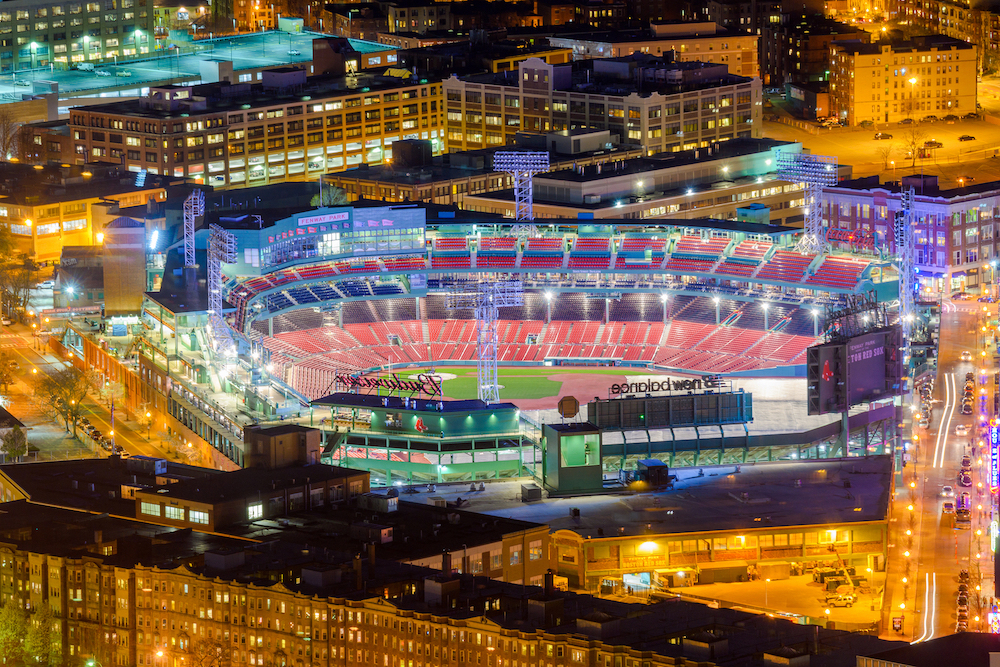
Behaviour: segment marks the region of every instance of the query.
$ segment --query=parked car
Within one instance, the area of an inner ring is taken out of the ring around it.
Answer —
[[[975,137],[971,135],[962,135],[957,139],[961,142],[974,141]]]
[[[874,122],[870,120],[864,120],[859,123],[859,125],[863,128],[869,128],[874,127]]]
[[[996,301],[992,296],[988,295],[985,295],[977,299],[978,302],[985,303],[995,303]]]
[[[287,53],[287,55],[292,56],[300,56],[301,54],[300,50],[296,49],[289,49]]]
[[[39,289],[53,289],[55,285],[54,281],[50,280],[46,280],[37,284],[36,287]]]
[[[960,486],[968,488],[972,486],[971,476],[964,472],[960,472],[958,476],[958,482]]]
[[[16,86],[25,87],[30,87],[32,84],[30,80],[22,79],[17,79],[13,82]]]
[[[963,114],[962,119],[971,120],[980,118],[978,117],[980,116],[976,113],[970,112],[970,113]]]
[[[961,463],[962,468],[970,468],[971,466],[971,457],[968,455],[963,455]]]
[[[894,137],[891,134],[883,132],[879,132],[874,135],[874,140],[890,140]]]
[[[942,506],[942,512],[946,514],[955,514],[955,507],[953,501],[945,501]]]
[[[943,144],[936,140],[929,140],[924,142],[924,148],[942,148]]]
[[[899,125],[909,125],[914,123],[915,121],[911,118],[906,118],[898,122]]]
[[[94,64],[85,62],[79,64],[75,67],[78,71],[89,72],[94,72],[95,68]]]
[[[102,77],[108,77],[112,76],[110,71],[102,70],[97,70],[93,73],[97,76]]]
[[[954,123],[954,122],[959,120],[958,116],[954,114],[949,114],[944,117],[944,120],[949,123]]]
[[[940,119],[935,115],[928,115],[922,119],[922,122],[927,122],[932,123],[937,121]]]
[[[826,604],[832,607],[852,607],[855,601],[855,596],[848,594],[838,594],[834,593],[832,594],[828,594],[825,599]]]
[[[119,77],[131,77],[132,75],[131,71],[127,70],[120,70],[116,71],[116,76]]]

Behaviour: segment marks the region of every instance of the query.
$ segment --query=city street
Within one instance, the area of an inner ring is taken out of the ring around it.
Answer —
[[[70,432],[66,434],[61,419],[55,424],[50,416],[41,413],[31,400],[33,381],[33,368],[43,375],[66,367],[68,362],[59,358],[49,349],[41,350],[41,341],[33,340],[30,330],[21,324],[3,328],[0,338],[0,345],[21,367],[14,373],[17,381],[7,394],[11,402],[7,409],[29,427],[28,436],[29,444],[39,450],[36,460],[49,460],[53,458],[76,458],[88,456],[105,456],[105,451],[88,452],[87,447],[81,440],[73,440]],[[105,434],[110,434],[113,429],[115,443],[129,453],[164,458],[189,463],[194,453],[179,451],[173,443],[166,442],[161,436],[164,430],[162,425],[154,424],[148,428],[140,424],[122,409],[116,409],[114,427],[112,428],[110,406],[91,395],[83,403],[88,412],[85,415],[95,427]]]
[[[962,425],[972,426],[978,414],[962,416],[960,393],[964,390],[966,373],[978,369],[970,362],[961,362],[960,354],[967,349],[977,358],[982,346],[979,330],[982,304],[975,302],[945,302],[942,310],[938,375],[935,384],[932,418],[929,429],[915,431],[920,440],[912,454],[915,460],[904,471],[904,490],[897,494],[894,510],[895,550],[892,556],[899,565],[900,576],[889,592],[890,616],[904,615],[904,635],[917,642],[956,632],[959,570],[968,569],[971,575],[969,602],[969,631],[984,629],[986,606],[977,606],[974,589],[979,581],[984,590],[992,590],[992,562],[988,547],[989,509],[988,495],[979,485],[984,482],[987,460],[980,458],[978,449],[972,459],[972,487],[959,486],[957,475],[963,454],[973,454],[969,441],[979,441],[975,429],[963,436],[956,435],[956,428]],[[956,502],[963,492],[971,493],[972,523],[969,529],[955,528],[954,514],[943,513],[944,501]],[[978,409],[979,388],[985,386],[989,404],[992,399],[992,376],[990,372],[985,385],[977,383],[975,404]],[[941,492],[946,485],[953,488],[956,497],[944,497]],[[982,562],[983,579],[979,580],[977,562]],[[980,623],[975,622],[976,615],[983,617]],[[905,610],[900,612],[899,604],[905,604]],[[906,532],[912,532],[912,543]]]

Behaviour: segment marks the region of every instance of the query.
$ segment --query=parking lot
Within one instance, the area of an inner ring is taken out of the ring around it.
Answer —
[[[32,91],[34,81],[55,81],[58,85],[61,99],[71,95],[123,96],[140,95],[143,88],[164,84],[201,80],[200,63],[206,59],[232,60],[235,72],[264,67],[306,63],[312,60],[312,41],[317,36],[311,33],[295,34],[273,31],[237,37],[203,40],[193,43],[177,42],[178,49],[169,49],[132,59],[94,63],[96,72],[89,72],[51,67],[0,75],[0,97],[17,100],[21,95]],[[131,76],[115,76],[119,72],[129,72]],[[33,85],[17,85],[17,81],[27,81]],[[191,48],[198,49],[195,53],[182,52]],[[98,75],[97,71],[108,72],[108,76]]]

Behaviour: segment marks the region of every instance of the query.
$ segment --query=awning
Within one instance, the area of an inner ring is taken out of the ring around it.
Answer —
[[[963,277],[966,275],[966,271],[953,271],[952,270],[951,275],[952,278]]]

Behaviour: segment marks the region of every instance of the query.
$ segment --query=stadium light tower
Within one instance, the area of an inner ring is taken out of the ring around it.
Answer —
[[[475,310],[477,325],[477,359],[478,399],[489,405],[500,401],[497,364],[498,356],[497,328],[499,317],[499,308],[524,305],[522,281],[482,281],[471,289],[448,294],[447,305],[452,308],[471,308]]]
[[[915,189],[911,186],[901,191],[900,199],[901,205],[899,211],[895,212],[894,222],[895,262],[899,279],[899,315],[903,344],[906,348],[904,358],[909,359],[909,344],[912,325],[915,317],[914,310],[914,290],[915,286],[913,256],[913,233],[912,226]]]
[[[838,165],[836,157],[805,154],[794,154],[776,151],[776,160],[777,174],[781,179],[793,182],[800,182],[804,184],[805,206],[804,234],[797,247],[798,251],[808,254],[820,254],[828,251],[829,247],[822,225],[822,212],[821,208],[823,187],[837,183]]]
[[[184,234],[185,268],[190,268],[196,266],[195,253],[195,223],[197,217],[204,215],[204,194],[202,190],[196,188],[187,198],[184,203],[183,210]]]
[[[494,169],[511,175],[513,179],[515,206],[515,224],[512,231],[520,238],[534,234],[533,197],[532,180],[533,174],[548,171],[549,167],[549,152],[499,151],[494,154]]]
[[[207,278],[209,325],[209,331],[215,352],[223,356],[236,351],[231,329],[222,316],[223,306],[222,290],[224,278],[221,268],[222,263],[234,263],[237,259],[236,236],[217,225],[211,224],[210,231],[208,255]]]

